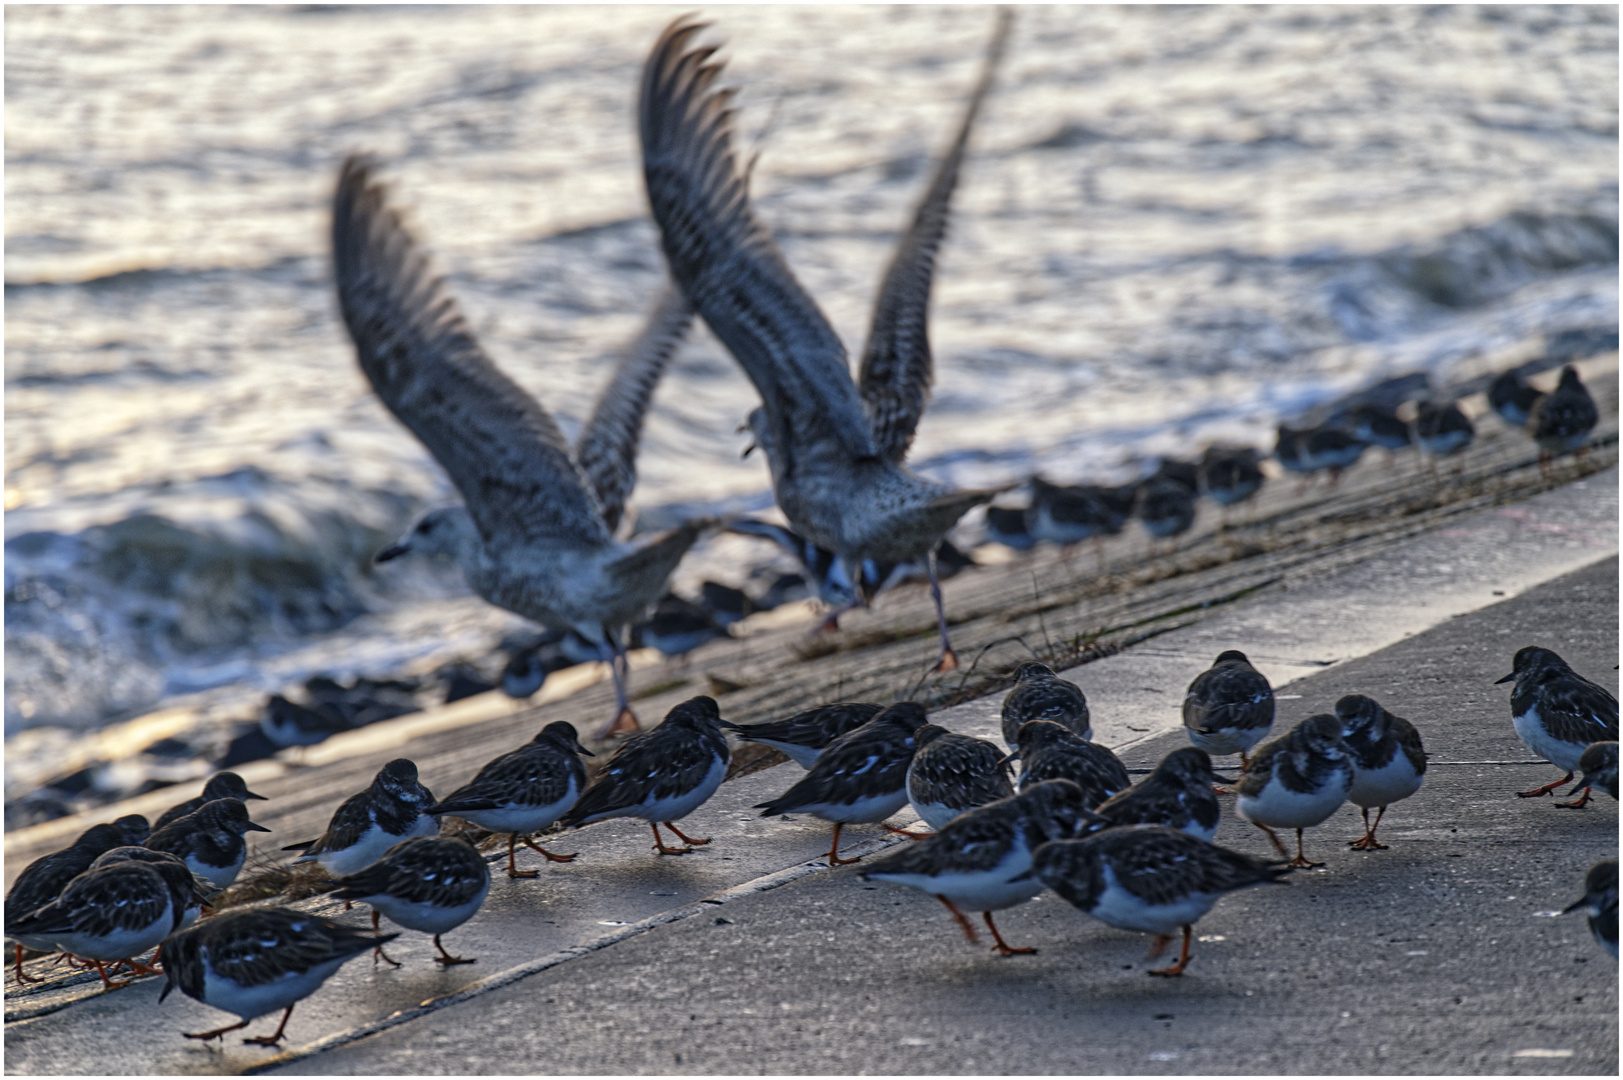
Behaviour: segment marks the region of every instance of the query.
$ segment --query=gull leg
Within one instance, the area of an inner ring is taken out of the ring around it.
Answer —
[[[1176,977],[1182,974],[1188,964],[1191,943],[1192,925],[1186,924],[1183,928],[1182,945],[1180,957],[1176,963],[1166,968],[1152,970],[1147,973],[1154,976]]]
[[[548,861],[557,862],[569,862],[574,860],[579,852],[566,855],[557,855],[546,850],[538,845],[529,837],[523,837],[522,842],[533,850],[543,855]]]
[[[280,1024],[273,1035],[245,1038],[243,1043],[267,1046],[273,1046],[283,1038],[283,1033],[294,1007],[290,1004],[285,1011]],[[229,1028],[221,1030],[232,1030]]]
[[[641,730],[640,722],[630,706],[626,685],[629,673],[628,661],[621,645],[618,632],[604,629],[604,639],[610,654],[608,658],[615,690],[617,711],[613,721],[595,735],[599,739],[605,739],[622,732],[636,732]]]
[[[441,936],[437,933],[433,939],[435,947],[439,950],[440,955],[434,958],[436,962],[446,966],[461,964],[467,964],[476,962],[476,958],[465,958],[453,956],[446,951],[441,941]]]
[[[1526,791],[1517,792],[1518,797],[1524,798],[1544,796],[1572,781],[1574,774],[1570,772],[1560,780]]]
[[[1020,954],[1035,954],[1038,950],[1033,947],[1026,947],[1016,948],[1008,946],[1001,936],[993,921],[990,910],[982,913],[983,919],[994,938],[995,948],[1003,957]]]
[[[533,878],[538,876],[539,871],[519,871],[516,867],[516,850],[517,834],[510,834],[509,841],[509,865],[507,871],[509,878]]]
[[[936,558],[934,548],[926,555],[926,568],[929,581],[931,598],[934,604],[942,647],[942,653],[933,671],[936,674],[944,674],[954,670],[960,665],[956,653],[951,646],[940,584],[936,569]]]
[[[978,945],[978,936],[972,924],[956,906],[944,896],[937,895],[936,898],[946,906],[971,945]]]
[[[1321,862],[1313,862],[1307,859],[1303,851],[1303,829],[1298,827],[1297,831],[1298,848],[1296,856],[1291,862],[1291,866],[1297,868],[1317,868],[1326,865]]]

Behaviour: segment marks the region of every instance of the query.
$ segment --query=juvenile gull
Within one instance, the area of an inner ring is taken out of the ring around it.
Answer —
[[[334,203],[333,240],[339,301],[362,369],[384,405],[428,448],[462,494],[464,505],[433,510],[397,543],[377,553],[378,562],[412,551],[453,556],[473,591],[494,605],[548,626],[575,629],[593,643],[610,663],[617,699],[617,715],[601,735],[638,728],[626,691],[626,665],[619,632],[661,596],[678,562],[710,523],[698,520],[624,544],[613,538],[635,480],[635,460],[642,424],[655,386],[691,323],[692,313],[681,293],[668,289],[641,336],[612,376],[573,452],[546,411],[487,358],[442,278],[435,276],[397,212],[387,209],[383,187],[373,180],[371,163],[353,156],[342,167]]]
[[[746,174],[738,168],[731,145],[732,92],[714,87],[723,65],[711,60],[715,48],[689,46],[704,27],[680,17],[663,32],[646,64],[641,92],[640,123],[648,195],[669,266],[680,287],[751,378],[763,402],[748,418],[756,441],[768,458],[777,502],[796,532],[855,567],[866,561],[926,561],[942,647],[936,671],[951,671],[958,663],[949,641],[933,551],[953,524],[973,506],[989,501],[997,491],[960,491],[916,476],[902,465],[928,396],[934,370],[926,330],[935,255],[945,233],[949,206],[971,129],[1003,50],[1010,19],[1003,14],[952,147],[942,160],[884,278],[857,383],[850,376],[844,347],[813,300],[803,291],[750,206]]]

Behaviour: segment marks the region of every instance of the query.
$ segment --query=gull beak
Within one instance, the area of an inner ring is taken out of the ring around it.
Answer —
[[[380,564],[396,558],[406,553],[409,549],[405,544],[395,543],[377,552],[374,558],[374,564]]]
[[[1516,677],[1514,671],[1513,673],[1495,681],[1495,685],[1513,681]]]

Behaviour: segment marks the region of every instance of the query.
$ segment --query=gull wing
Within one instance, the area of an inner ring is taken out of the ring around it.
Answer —
[[[998,8],[998,20],[978,82],[970,98],[957,133],[916,210],[912,224],[899,243],[880,290],[859,372],[859,385],[878,450],[887,459],[899,463],[907,453],[926,404],[933,379],[933,364],[928,337],[928,311],[935,258],[947,228],[950,203],[960,172],[968,138],[1001,60],[1012,20],[1009,8]]]
[[[666,286],[657,307],[634,344],[624,356],[599,397],[593,413],[579,437],[576,456],[588,485],[595,495],[605,524],[611,532],[618,527],[625,503],[636,483],[636,458],[645,416],[657,385],[692,324],[694,312],[685,295],[673,286]]]
[[[341,310],[356,348],[360,365],[382,402],[429,450],[457,486],[484,539],[501,545],[551,538],[609,543],[610,535],[570,456],[568,446],[549,414],[487,357],[441,277],[435,275],[396,211],[387,209],[383,187],[373,180],[371,162],[351,156],[342,167],[334,202],[333,239],[336,280]]]
[[[683,17],[670,24],[656,44],[644,69],[639,117],[647,191],[672,275],[714,332],[744,368],[761,395],[780,449],[832,437],[852,457],[872,457],[876,452],[867,418],[851,378],[844,347],[819,309],[794,278],[769,233],[755,217],[731,145],[731,90],[713,88],[723,64],[710,61],[714,47],[688,48],[703,26]]]

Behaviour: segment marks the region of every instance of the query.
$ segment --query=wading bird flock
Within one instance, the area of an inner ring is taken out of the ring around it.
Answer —
[[[1094,742],[1084,691],[1038,662],[1020,665],[1002,709],[1003,746],[933,725],[919,703],[834,702],[770,723],[734,725],[707,696],[678,704],[658,726],[625,739],[589,781],[575,727],[554,722],[438,800],[406,759],[388,762],[367,789],[342,802],[322,836],[283,848],[320,868],[334,897],[371,906],[372,932],[273,904],[213,912],[207,905],[240,874],[255,794],[226,772],[148,827],[138,816],[98,826],[22,871],[6,898],[6,934],[20,945],[94,967],[110,990],[119,963],[241,1020],[188,1038],[213,1039],[281,1009],[277,1031],[247,1042],[279,1042],[294,1006],[349,960],[371,951],[389,964],[380,919],[433,937],[440,965],[474,962],[449,953],[440,938],[476,915],[492,886],[489,864],[464,834],[441,834],[440,818],[452,815],[505,838],[507,878],[536,877],[516,864],[520,842],[556,863],[576,859],[539,846],[536,833],[626,816],[648,822],[657,855],[686,855],[711,842],[677,826],[716,793],[728,771],[730,736],[784,751],[805,773],[759,811],[813,815],[832,825],[827,864],[838,867],[844,828],[877,823],[914,841],[863,863],[860,874],[934,896],[973,943],[977,912],[1002,956],[1035,951],[1006,943],[992,916],[1048,889],[1104,924],[1154,935],[1157,952],[1181,933],[1179,960],[1150,974],[1176,977],[1188,968],[1192,927],[1223,895],[1312,867],[1302,837],[1349,800],[1364,811],[1365,833],[1349,846],[1379,851],[1376,833],[1386,809],[1421,789],[1428,764],[1419,730],[1366,695],[1350,695],[1274,737],[1274,691],[1241,652],[1229,650],[1189,686],[1182,710],[1189,741],[1135,785],[1113,751]],[[386,406],[428,447],[463,495],[463,506],[432,511],[377,560],[412,552],[453,556],[479,596],[550,627],[572,630],[613,669],[618,706],[604,734],[638,730],[626,689],[622,630],[660,599],[682,554],[716,522],[702,519],[641,539],[622,535],[642,420],[663,371],[697,313],[736,358],[762,397],[748,421],[789,527],[768,537],[799,552],[810,577],[838,609],[871,597],[903,565],[919,566],[931,585],[940,627],[939,671],[955,666],[937,579],[938,545],[963,514],[1001,492],[956,490],[918,477],[904,463],[933,379],[927,322],[932,270],[973,126],[1004,52],[1010,20],[1001,14],[967,109],[884,274],[857,380],[849,375],[844,347],[751,209],[747,175],[732,151],[732,104],[712,48],[695,44],[704,26],[679,18],[661,35],[645,67],[637,110],[647,191],[673,285],[610,381],[575,447],[568,445],[543,407],[497,369],[361,157],[344,162],[334,200],[332,235],[340,307],[365,375]],[[1110,536],[1135,512],[1158,538],[1187,530],[1200,492],[1227,508],[1249,500],[1264,482],[1256,449],[1211,447],[1198,463],[1163,462],[1154,477],[1123,489],[1064,487],[1033,479],[1029,507],[988,509],[992,535],[1015,547]],[[1568,776],[1520,795],[1546,795],[1582,770],[1580,809],[1596,787],[1617,799],[1617,700],[1544,648],[1526,647],[1513,657],[1511,708],[1516,734]],[[1275,456],[1288,471],[1337,475],[1371,445],[1456,455],[1471,439],[1471,424],[1452,402],[1423,403],[1412,424],[1372,405],[1311,430],[1280,429]],[[1496,381],[1489,398],[1510,422],[1527,425],[1547,456],[1579,450],[1597,420],[1593,403],[1570,367],[1550,394]],[[1617,955],[1616,859],[1592,868],[1581,900],[1598,940]],[[1235,814],[1264,831],[1281,858],[1270,862],[1214,845],[1223,794],[1233,794]],[[931,831],[915,834],[883,823],[909,803]],[[1214,773],[1212,755],[1240,755],[1237,779]],[[511,673],[520,689],[539,680],[523,667]],[[1275,830],[1295,830],[1294,856]],[[16,979],[31,982],[18,949]]]

